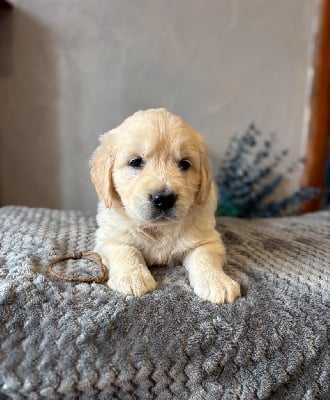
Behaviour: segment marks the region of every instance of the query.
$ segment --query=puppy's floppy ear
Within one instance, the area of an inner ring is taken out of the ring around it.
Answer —
[[[199,147],[200,147],[200,184],[196,199],[196,204],[200,206],[204,206],[206,202],[209,195],[211,189],[212,181],[211,171],[208,159],[207,149],[205,144],[206,143],[202,142]]]
[[[98,148],[94,152],[90,161],[90,169],[91,179],[95,187],[96,191],[98,195],[105,203],[106,207],[110,208],[112,204],[112,200],[115,193],[115,191],[112,180],[112,174],[115,158],[114,150],[111,145],[110,135],[105,133],[100,139],[100,144]]]

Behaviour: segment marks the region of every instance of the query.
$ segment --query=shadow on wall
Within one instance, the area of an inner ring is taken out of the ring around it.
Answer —
[[[2,206],[7,204],[61,208],[61,199],[59,173],[59,141],[57,125],[58,118],[57,89],[56,62],[51,46],[46,46],[51,39],[46,28],[29,15],[17,9],[10,10],[0,10],[0,135],[1,140],[0,155],[0,201]],[[45,191],[45,181],[48,185]]]

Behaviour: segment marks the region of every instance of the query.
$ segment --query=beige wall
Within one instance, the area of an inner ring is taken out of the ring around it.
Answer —
[[[308,96],[307,71],[312,59],[313,37],[313,25],[318,8],[318,0],[138,0],[15,0],[15,11],[0,16],[0,80],[1,190],[2,204],[18,204],[95,211],[96,197],[89,180],[88,160],[97,143],[98,135],[117,125],[128,115],[139,109],[163,106],[182,116],[205,135],[210,146],[214,168],[230,136],[236,132],[242,132],[252,120],[264,131],[278,131],[280,138],[280,148],[289,146],[293,159],[303,152],[306,129],[305,111]]]

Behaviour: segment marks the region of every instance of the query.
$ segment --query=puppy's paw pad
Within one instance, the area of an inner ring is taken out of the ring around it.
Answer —
[[[110,278],[107,283],[109,287],[113,290],[117,291],[125,295],[131,295],[140,296],[154,290],[156,287],[156,283],[150,272],[145,270],[137,270],[139,271],[134,271],[124,274],[117,274],[112,277],[110,271]]]
[[[228,276],[223,273],[215,276],[207,277],[209,278],[203,277],[199,280],[197,284],[193,285],[195,293],[204,300],[206,300],[216,304],[231,303],[235,301],[240,295],[240,288],[239,284]]]

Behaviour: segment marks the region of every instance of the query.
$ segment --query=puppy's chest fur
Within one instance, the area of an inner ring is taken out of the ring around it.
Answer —
[[[134,244],[141,252],[144,257],[146,262],[149,266],[154,265],[176,265],[181,264],[190,246],[186,239],[182,235],[180,231],[176,231],[164,229],[159,229],[145,228],[134,235]]]
[[[178,265],[182,263],[187,253],[201,243],[202,240],[213,239],[214,233],[214,229],[210,229],[206,223],[206,230],[193,223],[193,218],[192,214],[176,224],[167,224],[155,226],[149,225],[142,225],[134,223],[126,216],[122,213],[119,213],[115,210],[105,208],[101,203],[97,217],[99,228],[96,233],[96,239],[99,248],[108,244],[115,245],[126,245],[134,247],[140,251],[148,266],[155,265]],[[213,234],[210,236],[211,231]]]

